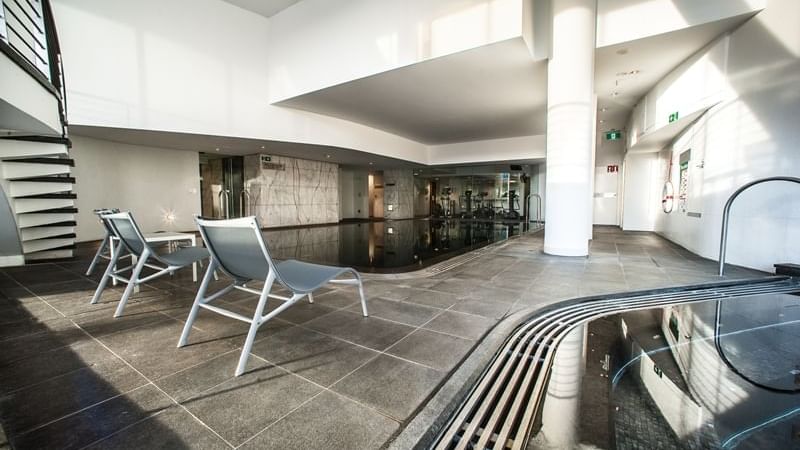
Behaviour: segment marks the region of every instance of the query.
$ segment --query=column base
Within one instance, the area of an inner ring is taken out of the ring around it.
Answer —
[[[573,257],[588,256],[588,247],[556,247],[545,245],[543,250],[545,254],[556,256],[569,256]]]

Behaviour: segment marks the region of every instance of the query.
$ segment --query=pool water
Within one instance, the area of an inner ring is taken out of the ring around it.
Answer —
[[[457,255],[518,235],[528,229],[520,222],[496,222],[460,220],[410,219],[378,222],[342,223],[337,225],[273,230],[267,230],[263,232],[272,255],[279,259],[295,259],[326,264],[351,267],[368,272],[399,272],[415,270],[440,262]]]

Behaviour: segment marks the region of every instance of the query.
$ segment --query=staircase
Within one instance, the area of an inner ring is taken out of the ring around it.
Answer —
[[[63,138],[25,137],[0,139],[0,182],[6,194],[16,221],[25,262],[30,262],[71,257],[75,244],[75,215],[78,211],[74,206],[76,195],[71,192],[75,179],[70,176],[74,161],[68,157],[69,141]]]
[[[49,0],[4,1],[0,5],[0,77],[5,84],[0,88],[0,116],[0,215],[2,236],[6,245],[0,244],[0,265],[13,265],[57,259],[72,258],[75,246],[76,209],[73,188],[76,179],[70,175],[74,162],[68,154],[71,144],[67,136],[66,92],[59,44]],[[14,226],[19,245],[13,242]]]

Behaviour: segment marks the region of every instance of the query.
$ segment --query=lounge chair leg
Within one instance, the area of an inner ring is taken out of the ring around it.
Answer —
[[[122,242],[118,246],[114,256],[109,262],[109,264],[104,273],[90,303],[91,304],[96,304],[99,300],[103,291],[105,288],[111,275],[114,270],[116,264],[119,257],[120,252],[122,248]]]
[[[368,312],[363,287],[363,283],[360,276],[357,272],[354,272],[355,277],[358,282],[358,286],[359,292],[362,308],[362,312],[364,317],[368,317]]]
[[[177,346],[179,348],[187,344],[189,335],[193,324],[199,311],[201,303],[203,303],[208,286],[216,268],[216,262],[212,260],[209,264],[201,283],[201,285],[197,293],[191,310],[186,322]]]
[[[244,373],[251,349],[258,329],[262,323],[263,311],[266,305],[268,297],[275,279],[275,275],[271,269],[266,280],[256,308],[244,346],[235,372],[235,376],[239,376]]]
[[[102,255],[106,248],[109,240],[108,235],[106,235],[102,241],[100,246],[97,251],[88,269],[87,268],[86,276],[90,276],[96,266],[97,262],[101,259]]]
[[[308,297],[309,303],[312,304],[314,303],[313,295],[310,291],[307,295]]]
[[[149,251],[145,248],[139,260],[134,268],[126,288],[115,312],[114,317],[120,317],[130,296],[139,282],[139,276],[149,256]]]

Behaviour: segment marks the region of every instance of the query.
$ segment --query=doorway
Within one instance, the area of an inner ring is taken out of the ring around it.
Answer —
[[[244,182],[244,158],[240,156],[231,156],[213,155],[205,153],[200,153],[201,205],[201,210],[203,217],[214,218],[230,218],[241,217],[249,212],[243,210]]]
[[[376,171],[370,173],[368,177],[368,189],[369,201],[368,205],[369,217],[371,219],[382,219],[384,216],[384,196],[383,171]]]

